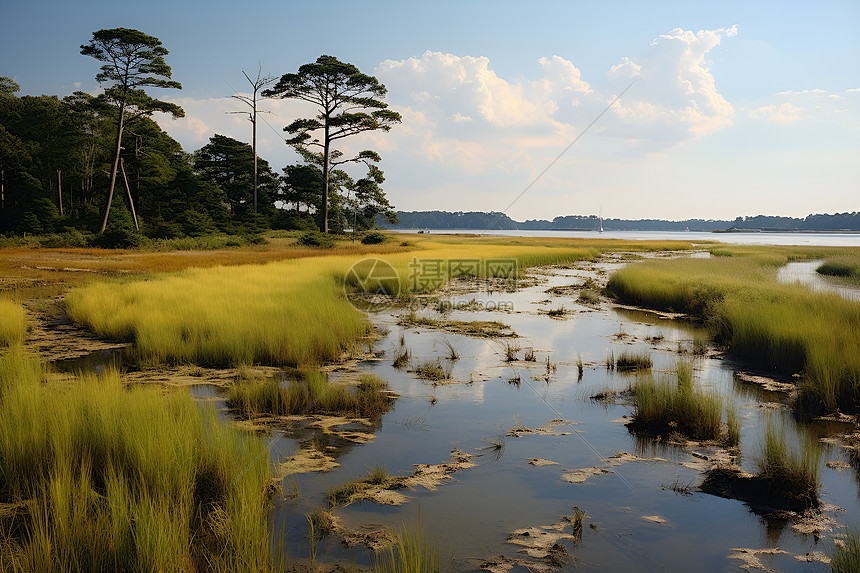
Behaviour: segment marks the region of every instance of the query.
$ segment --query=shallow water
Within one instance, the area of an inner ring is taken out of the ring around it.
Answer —
[[[832,292],[840,294],[844,299],[860,301],[860,288],[846,285],[837,278],[821,275],[816,272],[817,268],[823,264],[823,260],[792,262],[786,264],[777,271],[777,281],[784,283],[799,283],[813,290],[821,292]]]
[[[273,527],[282,531],[292,557],[308,556],[306,515],[316,507],[326,507],[325,489],[367,474],[368,468],[381,463],[394,475],[410,475],[415,463],[445,463],[453,447],[474,455],[477,467],[457,472],[436,491],[408,491],[413,501],[399,508],[363,501],[333,512],[355,528],[377,523],[395,530],[404,522],[421,521],[428,537],[439,544],[441,558],[456,570],[474,571],[490,556],[524,557],[506,540],[514,529],[554,524],[576,506],[587,512],[583,537],[578,543],[563,542],[573,558],[565,568],[636,571],[735,571],[743,562],[728,557],[734,548],[777,547],[792,554],[760,557],[767,566],[781,571],[818,571],[826,567],[819,563],[802,563],[793,556],[813,551],[832,551],[834,531],[823,532],[821,538],[796,532],[789,524],[756,516],[743,503],[693,491],[702,478],[701,472],[679,464],[697,461],[689,449],[636,439],[619,420],[632,409],[624,404],[601,404],[589,398],[601,391],[627,388],[630,378],[606,369],[602,363],[610,353],[647,350],[654,360],[654,375],[670,374],[682,350],[692,349],[696,328],[681,321],[663,319],[652,313],[580,305],[572,296],[553,296],[545,292],[548,287],[576,283],[591,270],[557,269],[533,274],[542,283],[511,293],[469,293],[453,300],[512,303],[513,313],[453,311],[444,316],[452,320],[497,320],[510,324],[520,336],[515,343],[535,350],[536,362],[504,362],[503,342],[397,326],[397,311],[373,314],[374,323],[390,331],[375,347],[386,351],[385,359],[364,364],[385,379],[400,396],[369,444],[344,448],[336,459],[342,466],[330,472],[293,475],[283,489],[299,486],[302,496],[271,511]],[[743,383],[733,376],[738,365],[715,354],[694,357],[687,351],[700,383],[736,400],[743,417],[740,466],[751,471],[767,416],[796,427],[788,409],[761,409],[760,403],[786,401],[786,396]],[[856,470],[827,468],[825,462],[847,459],[838,447],[827,447],[821,458],[822,501],[844,509],[824,511],[841,524],[860,520]],[[446,340],[455,346],[462,358],[453,363],[452,377],[465,383],[435,386],[391,365],[391,357],[402,335],[416,362],[444,359]],[[666,461],[633,461],[613,468],[613,473],[589,477],[583,484],[563,481],[564,471],[599,466],[618,451]],[[569,435],[529,435],[503,438],[502,450],[487,449],[488,441],[496,441],[518,423],[531,428],[559,418],[574,424],[558,428]],[[317,545],[317,558],[369,564],[370,551],[344,548],[333,538]],[[845,428],[820,423],[798,430],[819,436]],[[559,320],[539,312],[562,307],[571,312]],[[546,458],[558,465],[531,466],[528,458]],[[294,449],[298,443],[280,435],[273,441]],[[580,381],[576,364],[580,355],[586,367]],[[666,521],[662,524],[648,522],[643,517],[657,515]],[[546,357],[557,367],[547,378]],[[427,309],[419,312],[439,318],[437,312]]]

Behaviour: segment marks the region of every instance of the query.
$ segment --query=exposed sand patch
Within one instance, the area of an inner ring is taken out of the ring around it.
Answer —
[[[647,522],[653,523],[661,525],[668,525],[669,522],[664,518],[658,515],[649,515],[645,516],[641,516],[641,519]]]
[[[359,545],[364,546],[372,550],[377,551],[386,547],[393,543],[394,538],[390,532],[384,527],[380,525],[369,524],[361,525],[354,529],[347,527],[341,518],[332,515],[332,533],[341,539],[343,543],[346,547],[353,547]]]
[[[645,458],[633,455],[627,452],[618,452],[614,455],[601,461],[606,465],[565,471],[561,476],[563,480],[572,483],[584,483],[589,477],[614,473],[613,468],[632,461],[653,461],[668,462],[668,460],[661,458]]]
[[[772,556],[781,554],[790,555],[788,552],[775,548],[749,549],[751,548],[733,548],[734,553],[730,554],[727,558],[741,560],[744,563],[738,567],[747,571],[757,570],[764,571],[768,573],[780,573],[779,570],[769,568],[762,562],[760,557],[763,555],[768,555]]]
[[[558,462],[540,458],[528,458],[529,462],[528,463],[534,466],[558,465]]]
[[[450,474],[477,466],[472,460],[472,455],[465,453],[458,449],[453,449],[449,461],[438,464],[414,464],[416,469],[411,475],[391,477],[382,484],[371,484],[364,482],[358,491],[351,495],[346,504],[361,500],[367,500],[383,505],[401,506],[413,499],[399,490],[416,490],[419,486],[429,491],[437,491],[438,487],[447,480],[455,480]]]
[[[520,424],[508,432],[507,436],[512,437],[519,437],[525,435],[547,435],[558,436],[569,435],[578,431],[574,430],[568,431],[558,431],[553,428],[560,426],[569,426],[582,423],[559,419],[554,419],[547,422],[541,426],[536,428],[528,428]]]
[[[333,456],[331,456],[314,448],[302,448],[297,453],[278,464],[276,474],[279,480],[291,475],[296,474],[315,472],[328,472],[340,466]]]
[[[763,389],[768,391],[789,393],[796,390],[796,385],[789,382],[781,382],[772,378],[741,372],[735,372],[735,378],[741,381],[757,385]]]

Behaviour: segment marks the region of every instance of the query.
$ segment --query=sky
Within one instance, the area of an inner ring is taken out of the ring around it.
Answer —
[[[153,117],[188,152],[201,148],[216,133],[251,142],[251,126],[241,104],[228,96],[249,93],[243,73],[282,76],[326,53],[357,66],[362,72],[376,76],[388,89],[386,102],[404,118],[391,132],[366,134],[341,141],[345,153],[371,148],[381,153],[386,194],[398,210],[503,211],[516,220],[545,219],[571,214],[603,214],[604,218],[722,219],[763,214],[795,217],[860,209],[860,2],[729,1],[713,2],[437,1],[433,3],[263,0],[254,3],[177,1],[0,1],[0,73],[22,85],[18,95],[67,95],[77,90],[98,94],[98,62],[78,52],[97,29],[118,27],[135,28],[159,38],[170,52],[166,59],[183,90],[150,90],[151,95],[182,105],[185,118]],[[316,110],[293,100],[264,100],[258,128],[258,154],[278,171],[299,158],[284,142],[283,126]]]

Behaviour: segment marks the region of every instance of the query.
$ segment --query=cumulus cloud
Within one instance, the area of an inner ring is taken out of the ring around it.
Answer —
[[[795,106],[789,103],[784,103],[779,106],[773,105],[762,106],[750,112],[749,117],[753,119],[763,119],[771,122],[787,124],[793,123],[802,119],[800,113],[805,111],[805,107]]]
[[[540,162],[534,154],[511,154],[511,150],[546,148],[546,155],[571,141],[636,77],[636,84],[595,127],[593,135],[613,138],[625,149],[619,153],[632,153],[642,156],[660,152],[684,142],[707,135],[731,125],[735,110],[719,92],[705,56],[725,39],[737,35],[736,27],[694,32],[676,29],[655,39],[642,59],[623,58],[605,73],[607,81],[599,88],[588,81],[573,60],[557,55],[539,59],[538,78],[513,80],[499,76],[488,58],[428,51],[421,55],[401,60],[386,60],[379,65],[375,73],[388,88],[392,105],[403,113],[405,125],[413,121],[408,112],[421,112],[424,131],[398,130],[390,135],[402,142],[401,147],[416,149],[428,162],[441,163],[448,153],[475,158],[463,144],[497,159],[478,162],[488,168],[516,168],[507,162],[515,155],[527,169]]]
[[[823,95],[827,93],[825,89],[816,88],[814,89],[806,89],[797,91],[791,90],[787,90],[779,92],[775,95]]]

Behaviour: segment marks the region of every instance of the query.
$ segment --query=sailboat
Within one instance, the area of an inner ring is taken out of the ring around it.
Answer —
[[[599,233],[603,233],[604,231],[602,224],[602,205],[600,206],[599,217]]]

